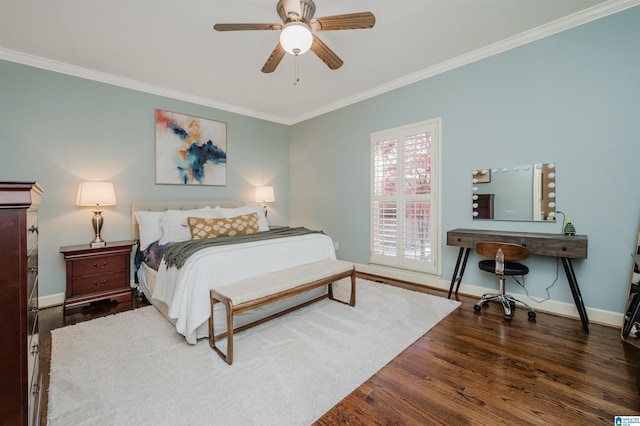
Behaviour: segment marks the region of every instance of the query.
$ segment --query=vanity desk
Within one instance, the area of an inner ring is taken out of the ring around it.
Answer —
[[[583,330],[588,334],[588,317],[572,264],[570,259],[586,259],[588,239],[586,235],[579,235],[569,236],[560,234],[525,232],[514,232],[468,229],[454,229],[447,232],[447,245],[460,248],[448,295],[449,299],[455,287],[455,293],[457,294],[464,272],[470,251],[475,248],[476,244],[483,241],[492,241],[517,244],[527,247],[531,255],[547,256],[560,258],[562,262],[567,278],[582,324]]]

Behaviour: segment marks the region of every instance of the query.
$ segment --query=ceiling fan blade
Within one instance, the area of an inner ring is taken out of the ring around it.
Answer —
[[[344,30],[351,29],[361,29],[372,28],[375,24],[375,16],[370,12],[361,12],[359,13],[347,14],[316,18],[311,20],[310,25],[314,31]]]
[[[323,42],[314,34],[313,37],[313,42],[310,49],[331,69],[334,70],[339,68],[343,65],[343,61]]]
[[[221,24],[219,23],[214,25],[214,29],[217,31],[236,31],[259,30],[282,30],[282,24],[265,24],[245,23],[241,23]]]
[[[261,70],[264,73],[270,73],[274,71],[277,67],[286,53],[286,52],[282,47],[279,41],[275,48]]]

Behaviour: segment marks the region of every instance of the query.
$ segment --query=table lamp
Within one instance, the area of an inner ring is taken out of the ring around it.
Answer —
[[[90,243],[91,247],[103,247],[107,243],[101,238],[100,234],[104,221],[100,208],[102,206],[110,206],[116,204],[116,197],[113,184],[108,182],[81,182],[78,189],[76,205],[81,206],[95,206],[94,215],[92,218],[92,223],[95,235],[94,239]]]
[[[263,186],[261,187],[256,187],[255,197],[255,201],[260,203],[263,205],[265,212],[265,218],[267,215],[267,207],[266,203],[271,202],[275,202],[274,190],[273,186]]]

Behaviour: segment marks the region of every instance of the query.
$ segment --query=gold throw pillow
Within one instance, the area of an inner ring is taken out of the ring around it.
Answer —
[[[188,217],[187,221],[191,232],[192,239],[201,239],[214,238],[222,236],[233,236],[237,235],[255,233],[259,231],[258,220],[258,215],[255,213],[228,218],[208,218]]]

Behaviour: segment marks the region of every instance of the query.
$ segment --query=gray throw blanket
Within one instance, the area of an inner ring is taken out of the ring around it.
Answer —
[[[273,239],[317,233],[325,234],[321,231],[315,231],[302,227],[288,228],[278,229],[260,232],[252,234],[246,234],[234,236],[226,236],[215,238],[192,240],[174,244],[165,251],[163,258],[167,267],[175,267],[179,270],[191,255],[198,251],[209,247],[221,245],[235,244],[256,241]]]

